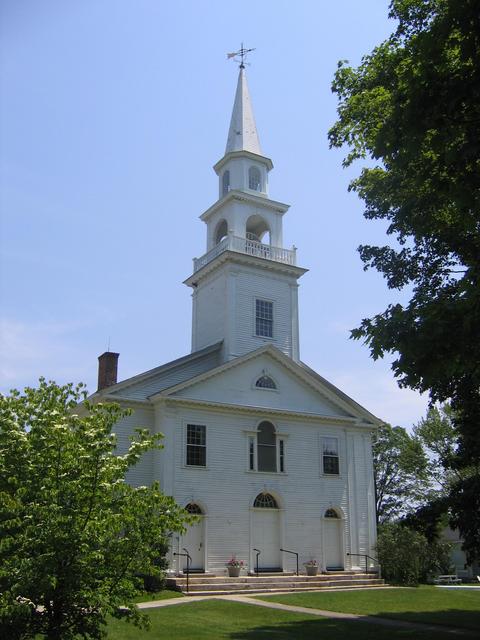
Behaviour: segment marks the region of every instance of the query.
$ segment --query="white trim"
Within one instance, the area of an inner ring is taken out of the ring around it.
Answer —
[[[182,440],[183,444],[182,451],[182,467],[186,469],[204,470],[208,470],[209,466],[208,463],[209,459],[208,442],[208,431],[207,424],[199,421],[188,420],[183,418],[182,421]],[[188,425],[197,426],[203,426],[205,429],[205,465],[197,465],[187,464],[187,448],[188,444],[187,439],[187,435]]]

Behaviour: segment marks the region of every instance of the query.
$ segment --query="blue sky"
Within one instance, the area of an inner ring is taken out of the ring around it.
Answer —
[[[336,100],[329,88],[339,58],[356,64],[393,30],[386,0],[298,0],[231,3],[202,0],[3,0],[0,6],[0,86],[1,328],[1,391],[34,384],[40,375],[60,382],[84,380],[92,392],[96,388],[97,356],[108,348],[120,352],[119,377],[123,379],[190,352],[191,299],[182,281],[191,274],[191,259],[205,253],[205,228],[198,216],[217,199],[217,179],[211,167],[223,155],[237,78],[237,65],[225,57],[242,43],[255,49],[247,73],[262,149],[276,165],[270,176],[270,197],[292,205],[284,220],[284,246],[298,246],[298,263],[310,270],[300,283],[301,359],[381,418],[408,427],[424,416],[427,399],[411,391],[398,389],[387,361],[373,363],[366,347],[349,339],[349,330],[402,295],[388,290],[379,273],[364,272],[356,248],[360,243],[385,244],[385,224],[363,220],[361,201],[346,188],[361,167],[341,168],[342,152],[328,150],[327,131],[335,120]]]

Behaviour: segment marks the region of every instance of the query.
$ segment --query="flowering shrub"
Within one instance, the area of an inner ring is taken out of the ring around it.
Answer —
[[[238,567],[242,568],[246,566],[244,562],[241,560],[236,559],[235,556],[231,556],[233,557],[227,561],[226,566],[229,567]]]
[[[317,567],[318,567],[318,563],[316,559],[310,559],[310,560],[304,563],[303,562],[304,566]]]

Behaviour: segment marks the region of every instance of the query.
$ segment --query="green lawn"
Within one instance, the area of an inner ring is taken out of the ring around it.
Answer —
[[[109,640],[244,640],[342,640],[346,638],[355,638],[355,640],[390,640],[444,640],[452,635],[414,631],[399,630],[358,622],[346,622],[314,617],[307,614],[296,614],[250,605],[217,600],[194,602],[148,610],[151,626],[148,631],[141,631],[125,622],[114,620],[109,626]]]
[[[158,592],[145,592],[136,597],[135,600],[136,603],[146,602],[150,602],[160,600],[175,598],[180,598],[185,596],[180,592],[169,589],[166,589]]]
[[[313,593],[287,594],[258,598],[265,600],[278,602],[286,604],[333,611],[366,614],[408,621],[480,630],[480,590],[459,590],[441,589],[429,586],[422,586],[417,588]]]

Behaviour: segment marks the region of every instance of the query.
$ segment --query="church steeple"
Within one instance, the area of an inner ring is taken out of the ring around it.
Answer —
[[[194,259],[193,274],[184,282],[193,289],[192,352],[219,341],[223,340],[223,359],[227,361],[266,344],[270,343],[295,360],[299,360],[298,313],[297,281],[307,270],[296,266],[296,248],[288,249],[283,246],[282,219],[289,205],[270,199],[268,192],[268,173],[273,167],[272,160],[262,155],[243,63],[247,50],[243,49],[229,57],[240,55],[242,59],[229,130],[225,154],[213,167],[219,178],[219,199],[199,217],[206,223],[207,239],[206,254]]]
[[[231,152],[240,151],[248,151],[255,154],[262,155],[258,134],[253,113],[252,105],[248,87],[246,75],[242,65],[239,72],[235,99],[230,124],[226,147],[225,151],[225,155]]]

